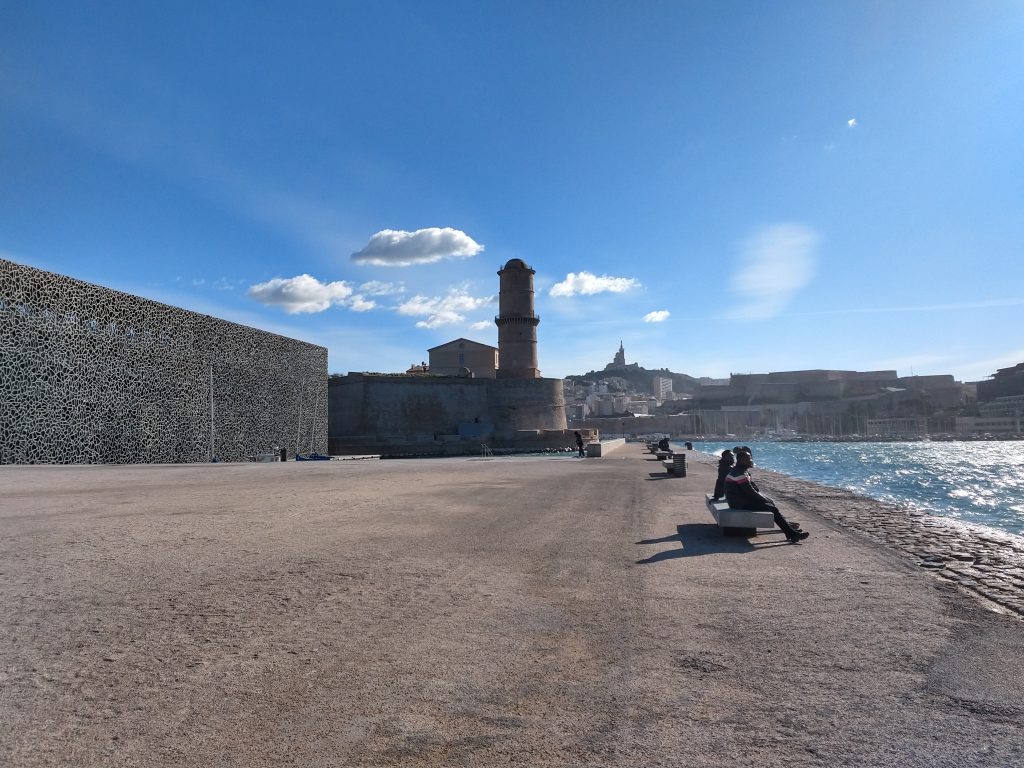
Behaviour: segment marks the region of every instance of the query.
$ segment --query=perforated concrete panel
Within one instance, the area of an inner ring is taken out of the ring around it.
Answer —
[[[0,463],[132,463],[209,461],[213,455],[224,461],[239,461],[286,446],[289,453],[327,450],[327,349],[0,259]]]

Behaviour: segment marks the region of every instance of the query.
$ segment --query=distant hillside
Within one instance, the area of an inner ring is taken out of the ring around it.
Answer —
[[[649,370],[638,365],[622,369],[593,371],[580,375],[572,375],[565,377],[575,382],[595,383],[602,380],[608,384],[609,390],[626,393],[651,393],[653,389],[653,376],[661,376],[671,378],[673,382],[673,392],[694,394],[698,387],[698,380],[688,375],[672,372],[664,368]]]

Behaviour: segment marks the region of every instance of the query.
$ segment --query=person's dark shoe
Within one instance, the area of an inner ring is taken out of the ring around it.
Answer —
[[[808,538],[810,533],[800,530],[802,531],[795,531],[793,536],[789,538],[790,543],[798,543]]]

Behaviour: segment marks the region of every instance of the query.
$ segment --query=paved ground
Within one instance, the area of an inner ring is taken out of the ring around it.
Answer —
[[[693,462],[686,479],[668,478],[633,445],[602,459],[381,461],[145,467],[0,467],[0,765],[9,766],[912,766],[1024,766],[1024,621],[997,612],[871,539],[789,505],[812,537],[804,545],[787,545],[779,533],[747,542],[720,538],[702,504],[713,470]]]

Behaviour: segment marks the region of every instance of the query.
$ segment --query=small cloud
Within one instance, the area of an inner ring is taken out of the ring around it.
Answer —
[[[549,295],[557,297],[561,296],[590,295],[607,292],[616,293],[622,293],[641,286],[640,282],[632,278],[604,276],[597,276],[591,273],[584,271],[579,273],[568,273],[566,279],[550,287]]]
[[[732,314],[735,319],[763,319],[773,317],[781,312],[797,292],[811,280],[815,269],[816,249],[821,237],[813,230],[800,224],[779,224],[764,228],[743,242],[738,260],[739,264],[732,279],[731,290],[741,308]]]
[[[395,230],[382,230],[373,235],[366,247],[350,256],[355,263],[398,267],[437,262],[443,259],[461,259],[473,257],[484,250],[484,246],[477,243],[466,233],[452,228],[435,228],[419,229],[414,232]]]
[[[428,297],[417,295],[400,305],[397,310],[399,314],[409,316],[422,316],[427,319],[416,322],[416,327],[431,328],[465,322],[465,316],[461,313],[475,310],[495,302],[495,297],[471,297],[464,289],[456,288],[443,297]]]
[[[831,152],[835,151],[836,147],[837,146],[833,143],[827,143],[823,147],[826,152]]]
[[[192,279],[191,284],[195,287],[201,287],[206,284],[206,280],[201,278],[197,279]]]
[[[352,311],[359,312],[365,312],[373,309],[378,305],[372,300],[367,300],[364,296],[356,294],[351,297],[347,302],[346,306]]]
[[[379,281],[370,281],[361,284],[357,290],[360,294],[372,296],[383,296],[394,295],[404,293],[406,289],[404,284],[400,282],[396,283],[383,282]]]
[[[848,127],[853,128],[858,126],[858,122],[857,122],[856,118],[852,118],[847,121],[847,123]]]
[[[473,330],[485,330],[494,327],[494,321],[484,321],[472,323],[469,327]]]
[[[310,313],[321,312],[335,305],[343,305],[354,291],[343,280],[324,284],[306,273],[292,278],[275,278],[269,281],[251,286],[248,291],[248,295],[264,304],[280,307],[290,314]]]
[[[643,317],[643,321],[647,323],[657,323],[664,322],[670,316],[670,312],[666,310],[651,311]]]

